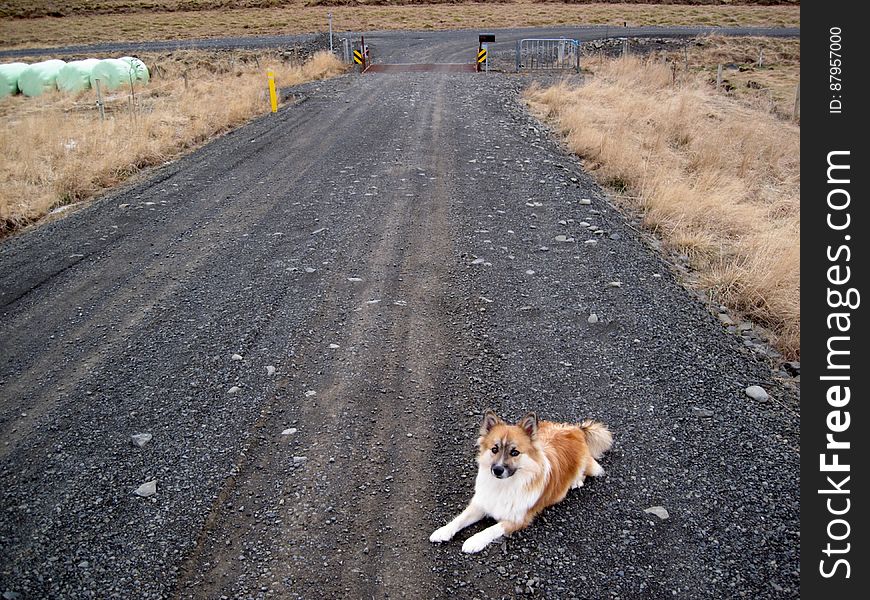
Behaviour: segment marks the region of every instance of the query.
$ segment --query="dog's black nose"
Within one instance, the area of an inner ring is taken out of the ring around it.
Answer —
[[[503,466],[499,465],[494,465],[493,464],[492,469],[493,474],[497,477],[501,477],[503,474],[505,470]]]

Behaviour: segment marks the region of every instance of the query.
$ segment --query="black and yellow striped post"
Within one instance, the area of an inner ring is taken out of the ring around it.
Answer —
[[[354,63],[360,66],[360,72],[366,71],[367,63],[367,55],[365,42],[363,37],[362,37],[359,44],[359,49],[355,49],[353,52],[353,57]]]
[[[491,33],[479,33],[479,45],[476,63],[476,71],[479,72],[484,68],[488,73],[488,45],[495,42],[495,34]]]

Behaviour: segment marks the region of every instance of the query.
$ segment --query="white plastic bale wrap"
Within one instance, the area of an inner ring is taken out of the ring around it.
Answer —
[[[99,79],[102,92],[115,90],[124,85],[129,85],[131,78],[135,83],[136,79],[135,71],[128,62],[120,59],[102,59],[93,68],[90,75],[90,79],[91,87],[96,87],[95,81]]]
[[[10,95],[16,95],[19,91],[18,82],[21,74],[29,65],[25,63],[10,63],[6,64],[0,64],[0,98]]]
[[[78,92],[86,90],[91,87],[90,78],[93,69],[100,61],[94,58],[69,62],[61,68],[57,76],[56,83],[58,90],[65,92]]]
[[[20,74],[18,82],[18,86],[21,92],[27,96],[38,96],[46,92],[56,90],[56,79],[60,70],[66,63],[61,60],[54,59],[31,64]]]
[[[119,58],[128,63],[134,71],[136,80],[146,84],[150,79],[150,74],[148,69],[144,62],[137,58],[128,56]]]

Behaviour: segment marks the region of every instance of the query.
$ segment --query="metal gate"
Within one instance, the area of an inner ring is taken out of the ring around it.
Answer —
[[[522,39],[516,42],[516,72],[523,70],[549,70],[553,71],[572,70],[579,73],[580,67],[580,41],[571,39],[561,38],[557,39]]]

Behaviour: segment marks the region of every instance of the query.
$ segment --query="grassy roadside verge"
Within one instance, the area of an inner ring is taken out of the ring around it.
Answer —
[[[0,18],[0,48],[47,47],[123,40],[132,42],[153,40],[290,34],[326,31],[328,13],[333,12],[335,29],[361,31],[410,29],[425,30],[594,25],[632,26],[657,25],[740,26],[798,27],[800,20],[800,6],[628,4],[571,4],[514,0],[492,3],[468,2],[455,4],[310,6],[308,0],[289,0],[280,6],[205,10],[184,10],[188,3],[155,3],[148,12],[136,12],[131,8],[125,14],[109,13],[80,14],[73,12],[68,16],[48,16],[24,19]],[[131,0],[125,4],[136,4],[136,0]]]
[[[0,236],[41,218],[55,208],[89,199],[123,182],[143,169],[166,162],[268,110],[265,71],[272,68],[279,86],[287,86],[340,74],[345,67],[329,53],[318,53],[303,65],[291,66],[277,55],[225,54],[221,58],[193,51],[160,56],[143,56],[155,76],[150,84],[137,90],[132,111],[128,89],[105,96],[107,119],[101,122],[94,103],[94,93],[89,91],[73,95],[56,92],[35,98],[9,97],[0,100],[0,117],[4,130],[0,144]]]
[[[690,285],[703,290],[712,303],[725,305],[771,331],[771,341],[786,357],[800,357],[800,251],[799,128],[771,104],[730,93],[717,92],[705,69],[676,70],[658,57],[594,60],[587,64],[592,73],[582,85],[559,84],[545,89],[533,88],[526,97],[535,113],[552,123],[595,176],[612,189],[619,202],[642,215],[642,223],[662,240],[665,248],[689,265]]]

